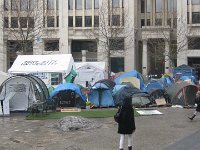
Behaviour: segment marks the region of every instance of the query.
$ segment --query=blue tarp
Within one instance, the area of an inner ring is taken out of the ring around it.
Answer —
[[[51,99],[55,96],[60,92],[62,91],[71,90],[75,92],[77,94],[82,98],[82,100],[86,102],[86,98],[82,93],[79,86],[75,84],[71,83],[62,83],[64,84],[59,84],[53,91],[50,96]]]
[[[154,90],[159,89],[165,91],[165,89],[166,89],[173,84],[173,80],[168,76],[158,79],[151,79],[151,80],[146,86],[144,90],[144,91],[148,92],[152,90],[153,88]]]
[[[147,91],[147,92],[151,90],[152,89],[159,89],[164,90],[164,88],[162,84],[159,80],[151,80],[146,86],[145,91]]]
[[[105,107],[114,106],[114,103],[111,90],[109,88],[106,84],[102,83],[95,83],[92,87],[92,88],[88,96],[90,102],[96,107]]]
[[[165,89],[172,85],[174,83],[173,79],[169,76],[166,76],[159,79],[159,80],[163,85],[163,86]]]
[[[125,72],[125,73],[121,75],[116,78],[114,79],[116,80],[114,80],[116,84],[120,84],[120,82],[122,78],[131,77],[135,77],[139,79],[140,81],[140,88],[142,91],[145,87],[144,80],[141,74],[135,70],[129,72]]]

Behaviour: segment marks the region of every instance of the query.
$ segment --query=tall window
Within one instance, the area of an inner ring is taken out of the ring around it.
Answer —
[[[146,12],[149,13],[151,12],[151,0],[146,0]]]
[[[99,16],[94,16],[94,27],[99,27]]]
[[[35,10],[33,9],[38,7],[37,3],[38,5],[38,0],[29,0],[29,9],[31,10]]]
[[[9,0],[4,0],[4,9],[5,11],[9,10]]]
[[[168,0],[167,3],[167,11],[170,12],[171,12],[172,8],[172,0]]]
[[[177,0],[174,0],[173,3],[173,11],[176,12],[177,10]]]
[[[117,8],[121,6],[120,5],[119,0],[112,0],[112,6],[113,8]]]
[[[34,28],[34,17],[29,17],[28,20],[28,27],[30,28]]]
[[[20,10],[23,11],[27,11],[28,9],[28,0],[20,0]]]
[[[177,0],[167,0],[167,8],[168,12],[173,12],[171,11],[176,12],[177,10]]]
[[[145,0],[141,0],[141,13],[145,13]]]
[[[73,16],[68,16],[68,27],[73,27]]]
[[[94,8],[97,9],[99,8],[99,0],[94,0]]]
[[[45,51],[59,51],[59,40],[47,40],[49,41],[45,41]]]
[[[55,16],[47,16],[47,27],[54,27],[54,21],[55,23],[54,17]]]
[[[82,27],[82,16],[76,16],[76,21],[75,19],[76,23],[76,27]]]
[[[8,28],[9,26],[9,25],[8,22],[9,24],[8,18],[9,17],[4,17],[4,28]]]
[[[81,10],[82,8],[82,0],[76,0],[76,8],[77,10]]]
[[[18,18],[16,17],[11,17],[11,28],[18,28]]]
[[[200,0],[192,0],[192,5],[200,5]]]
[[[115,39],[109,39],[110,46],[109,47],[110,50],[124,50],[124,38],[117,38]]]
[[[122,57],[112,57],[111,60],[111,71],[115,73],[122,72],[124,72],[124,58]]]
[[[85,16],[85,27],[91,27],[92,25],[92,16]]]
[[[162,0],[156,0],[156,5],[155,3],[156,7],[156,12],[162,12]]]
[[[120,15],[112,15],[112,25],[115,26],[120,26]]]
[[[47,9],[50,10],[54,10],[54,0],[47,0]]]
[[[17,10],[18,8],[18,1],[16,0],[11,0],[11,9],[13,10]]]
[[[68,0],[68,8],[69,10],[73,10],[73,0]]]
[[[192,12],[192,24],[195,24],[200,23],[200,12]]]
[[[20,27],[23,28],[27,28],[27,17],[20,17],[19,21],[20,23]]]
[[[85,9],[92,9],[92,0],[85,0]]]

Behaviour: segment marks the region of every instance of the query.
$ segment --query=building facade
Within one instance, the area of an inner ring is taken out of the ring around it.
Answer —
[[[86,50],[86,61],[104,61],[109,62],[112,73],[113,72],[129,71],[135,69],[144,75],[151,74],[162,74],[170,71],[171,67],[183,64],[187,64],[196,68],[200,67],[200,44],[198,44],[200,33],[200,0],[105,0],[17,0],[4,0],[0,2],[2,11],[0,18],[0,70],[7,72],[18,54],[23,51],[23,54],[48,54],[71,53],[75,61],[82,61],[83,50]]]

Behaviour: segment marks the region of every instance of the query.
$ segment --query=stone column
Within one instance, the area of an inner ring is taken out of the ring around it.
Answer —
[[[43,16],[44,18],[43,14],[44,14],[43,4],[44,6],[43,1],[39,1],[34,4],[35,21],[34,19],[35,23],[35,27],[34,32],[35,36],[33,46],[33,54],[35,55],[39,55],[43,54],[44,49],[43,44],[42,34],[43,30],[42,32],[43,24]],[[35,6],[39,5],[38,6],[38,7]]]
[[[147,40],[145,40],[147,39],[143,40],[143,45],[142,60],[142,74],[146,76],[148,73],[148,63],[147,65],[148,59],[147,44]]]
[[[6,39],[4,35],[4,39],[3,42],[4,40],[3,45],[3,49],[4,55],[3,53],[4,61],[2,63],[4,67],[3,66],[3,71],[6,72],[7,72],[8,68],[9,70],[8,65],[8,61],[7,57],[8,53],[8,46],[7,45],[8,41],[8,37],[6,35]],[[10,65],[9,63],[9,67],[12,67]]]
[[[171,72],[170,71],[171,68],[169,67],[171,67],[170,64],[169,49],[169,43],[166,39],[165,42],[165,73]]]
[[[81,51],[82,53],[82,62],[86,62],[87,58],[86,56],[87,50],[83,50]]]
[[[2,29],[3,25],[3,13],[0,13],[0,28],[1,26],[0,31],[0,70],[3,71],[4,71],[4,55],[3,40],[3,34],[4,36],[3,31],[3,27]],[[0,6],[3,6],[3,1],[4,0],[0,1]],[[2,8],[3,10],[3,7]]]
[[[69,51],[68,42],[68,0],[59,0],[59,7],[60,5],[59,9],[60,7],[59,12],[59,35],[60,39],[59,44],[59,49],[60,53],[67,54],[71,53],[71,51]],[[61,9],[61,8],[65,8],[66,9]]]
[[[68,53],[71,54],[72,54],[71,43],[72,45],[72,40],[70,38],[68,41]]]

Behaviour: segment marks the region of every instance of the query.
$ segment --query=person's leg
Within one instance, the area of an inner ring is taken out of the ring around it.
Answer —
[[[197,111],[195,111],[193,115],[194,116],[188,117],[190,120],[193,120],[197,114]]]
[[[123,150],[123,148],[125,136],[124,134],[120,134],[120,138],[119,147],[120,150]]]
[[[128,134],[128,150],[132,150],[133,137],[133,134]]]

